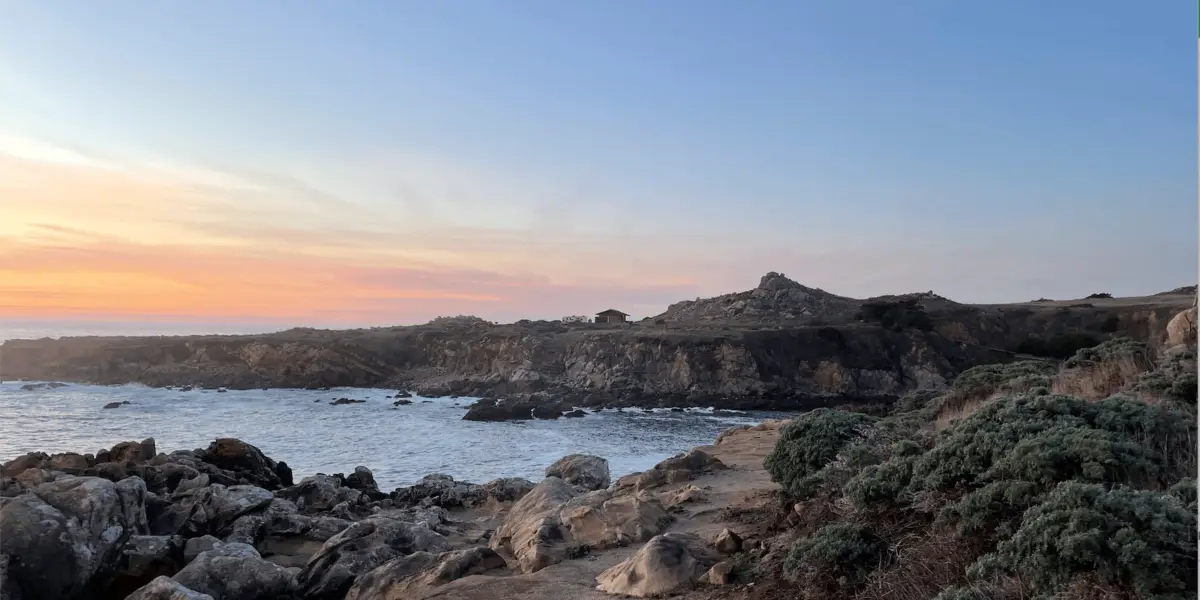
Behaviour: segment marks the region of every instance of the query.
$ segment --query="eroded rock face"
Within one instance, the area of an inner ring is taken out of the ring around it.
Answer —
[[[252,546],[238,543],[217,544],[213,549],[203,552],[172,578],[177,583],[187,588],[210,596],[215,600],[266,600],[285,596],[292,591],[293,581],[291,573],[286,569],[263,559]]]
[[[597,589],[611,594],[639,597],[656,596],[688,588],[719,559],[715,552],[707,548],[702,539],[694,535],[681,533],[668,533],[654,537],[633,556],[601,573],[596,577]]]
[[[1192,307],[1174,316],[1168,324],[1166,330],[1167,346],[1170,347],[1180,345],[1195,345],[1197,342],[1197,307]]]
[[[558,513],[571,546],[595,550],[622,546],[645,541],[662,532],[672,519],[657,502],[644,499],[632,494],[617,496],[607,490],[599,490],[573,498],[565,503]]]
[[[355,578],[371,571],[390,560],[417,552],[442,552],[450,550],[450,544],[444,537],[423,523],[411,523],[385,517],[373,517],[355,523],[329,539],[304,567],[297,579],[299,590],[304,598],[314,600],[341,599],[351,587]]]
[[[391,560],[357,579],[346,596],[346,600],[404,600],[415,597],[428,590],[470,575],[482,573],[505,566],[505,560],[490,548],[476,547],[439,554],[420,552]]]
[[[571,454],[561,458],[547,468],[544,474],[548,477],[557,477],[569,484],[577,486],[589,491],[606,488],[611,484],[609,465],[607,460],[597,456],[581,454]]]
[[[36,486],[28,492],[4,501],[0,508],[0,537],[3,541],[3,552],[10,557],[3,586],[13,586],[22,598],[86,598],[89,585],[95,580],[111,577],[118,570],[122,549],[131,537],[147,531],[144,503],[146,491],[141,479],[131,478],[115,483],[100,478],[68,476]]]
[[[690,451],[662,461],[650,470],[645,472],[626,475],[616,482],[616,489],[632,488],[639,491],[689,481],[704,473],[728,468],[718,459],[701,450],[695,448]]]
[[[126,600],[215,600],[212,596],[191,590],[166,576],[159,576],[146,585],[140,588],[127,597]]]
[[[508,514],[492,536],[490,547],[503,555],[512,556],[521,572],[531,573],[561,561],[567,555],[559,515],[560,507],[579,494],[577,490],[559,478],[548,477],[512,506]]]

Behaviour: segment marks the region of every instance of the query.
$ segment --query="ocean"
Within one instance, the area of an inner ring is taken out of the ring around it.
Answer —
[[[411,398],[413,405],[393,407],[394,389],[337,388],[327,391],[279,389],[218,392],[214,390],[177,391],[136,385],[100,386],[71,384],[53,389],[23,390],[24,382],[0,382],[0,463],[31,451],[93,453],[122,441],[154,437],[159,451],[202,448],[218,437],[235,437],[255,445],[272,458],[287,462],[297,478],[317,473],[348,473],[360,464],[372,470],[382,490],[411,484],[427,474],[444,473],[459,479],[481,483],[498,477],[517,476],[539,481],[546,466],[567,453],[588,453],[608,458],[613,477],[647,469],[663,459],[713,441],[717,433],[737,425],[754,424],[780,415],[769,413],[727,413],[695,408],[684,412],[630,410],[593,412],[582,418],[509,422],[474,422],[461,420],[473,398]],[[362,404],[330,405],[338,397],[366,400]],[[114,410],[102,408],[110,402],[130,402]]]

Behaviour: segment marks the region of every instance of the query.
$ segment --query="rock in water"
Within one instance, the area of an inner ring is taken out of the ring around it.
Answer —
[[[544,474],[548,477],[557,477],[569,484],[578,486],[590,491],[606,488],[610,485],[610,473],[608,461],[602,457],[582,454],[571,454],[561,458],[547,468]]]
[[[115,483],[100,478],[67,476],[40,485],[0,505],[0,536],[5,554],[21,558],[7,565],[6,580],[1,583],[19,590],[14,596],[25,598],[78,598],[86,596],[90,582],[95,578],[111,576],[119,566],[122,548],[131,537],[148,531],[145,510],[146,488],[141,478],[131,478]]]
[[[450,550],[450,544],[446,539],[423,523],[410,523],[382,516],[376,516],[354,523],[338,534],[328,539],[318,552],[307,563],[297,578],[299,590],[305,598],[312,600],[341,600],[356,578],[375,569],[387,561],[420,551],[441,552]]]
[[[215,600],[212,596],[194,591],[165,576],[160,576],[128,596],[124,600]]]
[[[601,573],[596,578],[598,590],[611,594],[644,597],[663,595],[689,587],[716,562],[716,554],[707,548],[699,537],[683,533],[668,533],[654,537],[633,556]]]

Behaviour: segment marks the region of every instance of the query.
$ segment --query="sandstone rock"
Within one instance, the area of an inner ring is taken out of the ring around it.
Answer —
[[[726,469],[727,467],[718,459],[701,450],[694,448],[689,452],[664,460],[648,471],[625,476],[618,480],[616,487],[620,489],[631,487],[639,491],[687,481],[707,472]]]
[[[4,553],[21,558],[18,562],[8,564],[6,585],[19,589],[18,596],[26,598],[76,598],[85,594],[93,578],[112,575],[117,569],[123,546],[132,536],[146,532],[147,527],[144,509],[145,486],[141,479],[133,478],[117,483],[94,477],[66,477],[34,487],[30,492],[4,501],[0,508],[0,533]]]
[[[125,600],[214,600],[212,596],[191,590],[165,576],[159,576],[148,584],[140,588],[126,598]]]
[[[394,559],[358,578],[346,595],[346,600],[404,600],[415,597],[422,592],[467,576],[505,567],[504,559],[489,548],[476,547],[436,555],[424,552],[417,552],[408,556]]]
[[[353,524],[327,541],[305,566],[297,578],[300,591],[304,597],[312,600],[341,599],[351,587],[355,578],[375,569],[387,561],[419,551],[440,552],[451,550],[448,541],[442,536],[423,524],[409,523],[385,517],[372,517]]]
[[[31,468],[42,468],[47,465],[50,456],[42,452],[33,452],[21,456],[7,462],[0,469],[0,475],[13,477]]]
[[[689,485],[680,489],[668,494],[666,499],[663,503],[665,508],[671,509],[676,508],[688,503],[701,502],[705,500],[707,496],[703,490],[693,485]]]
[[[1193,307],[1175,315],[1168,324],[1166,329],[1167,345],[1169,347],[1180,345],[1196,345],[1197,341],[1197,308]]]
[[[49,469],[56,470],[66,470],[81,471],[87,469],[89,465],[85,457],[76,453],[63,453],[50,456],[47,462]]]
[[[611,594],[644,597],[660,595],[685,589],[690,586],[716,562],[716,554],[706,548],[701,539],[694,535],[682,533],[668,533],[654,537],[631,557],[606,570],[596,577],[597,589]]]
[[[559,512],[559,518],[568,535],[570,544],[595,550],[621,546],[645,541],[662,532],[672,519],[657,502],[645,500],[632,494],[614,497],[609,490],[598,490],[571,499],[564,504]]]
[[[140,442],[128,441],[119,443],[112,448],[109,452],[109,458],[110,462],[123,463],[146,461],[154,458],[156,454],[156,444],[154,438],[148,438]]]
[[[606,488],[610,485],[610,472],[607,460],[598,456],[579,454],[571,454],[561,458],[547,468],[544,474],[548,477],[557,477],[569,484],[578,486],[588,491]]]
[[[742,547],[742,538],[734,532],[728,529],[724,529],[718,535],[715,541],[714,546],[718,552],[728,555],[735,554],[741,551]]]
[[[719,562],[711,567],[704,577],[707,582],[714,585],[726,585],[732,582],[734,577],[734,562],[726,560]]]
[[[192,590],[212,596],[214,600],[266,600],[285,596],[291,592],[293,587],[292,577],[288,570],[262,559],[254,548],[244,543],[220,544],[200,554],[172,578],[176,582]]]
[[[563,505],[579,493],[574,488],[559,478],[549,477],[513,505],[503,522],[492,536],[490,547],[504,555],[512,556],[523,573],[531,573],[561,561],[567,555],[558,512]]]

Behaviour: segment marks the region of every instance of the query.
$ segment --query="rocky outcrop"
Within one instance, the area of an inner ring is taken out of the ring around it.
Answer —
[[[1197,341],[1197,308],[1193,307],[1181,312],[1171,319],[1166,328],[1167,347],[1182,345],[1196,345]]]
[[[160,576],[126,597],[126,600],[214,600],[212,596],[194,591],[165,576]]]
[[[505,560],[490,548],[477,547],[438,554],[418,552],[388,562],[357,579],[346,596],[346,600],[404,600],[417,597],[427,591],[463,577],[505,567]]]
[[[146,533],[148,529],[144,505],[146,493],[145,483],[136,477],[114,483],[101,478],[68,476],[40,484],[15,497],[0,500],[0,539],[4,540],[0,562],[7,562],[6,579],[0,586],[13,586],[19,598],[89,598],[92,586],[110,579],[116,574],[122,558],[122,550],[133,536]]]
[[[9,340],[0,346],[0,378],[164,385],[197,384],[211,388],[369,386],[392,386],[426,395],[456,395],[493,398],[472,408],[467,417],[476,420],[554,418],[576,406],[710,406],[747,409],[800,409],[856,401],[888,401],[917,388],[939,387],[965,367],[1011,359],[1011,352],[1060,357],[1114,335],[1161,342],[1172,317],[1192,306],[1194,295],[1169,294],[1136,299],[1106,299],[979,306],[960,304],[930,293],[857,300],[810,288],[771,272],[753,290],[706,300],[678,303],[656,318],[623,327],[528,321],[499,326],[480,320],[442,320],[420,326],[334,332],[300,329],[266,335],[163,338],[66,338],[55,340]]]
[[[694,535],[678,533],[667,533],[653,538],[631,557],[596,576],[597,589],[610,594],[639,597],[659,596],[691,587],[718,559],[717,555],[705,545],[702,539]]]
[[[301,594],[309,600],[333,600],[343,598],[358,576],[366,574],[390,560],[419,552],[443,552],[451,549],[448,541],[424,523],[412,523],[381,516],[354,523],[328,540],[308,562],[296,579]]]
[[[263,559],[252,546],[240,543],[221,544],[200,554],[172,578],[178,584],[188,589],[211,596],[215,600],[267,600],[287,596],[293,587],[293,575],[286,569]]]
[[[547,468],[545,472],[545,477],[557,477],[569,484],[577,486],[589,491],[607,488],[611,483],[608,461],[602,457],[580,454],[571,454],[561,458]]]

